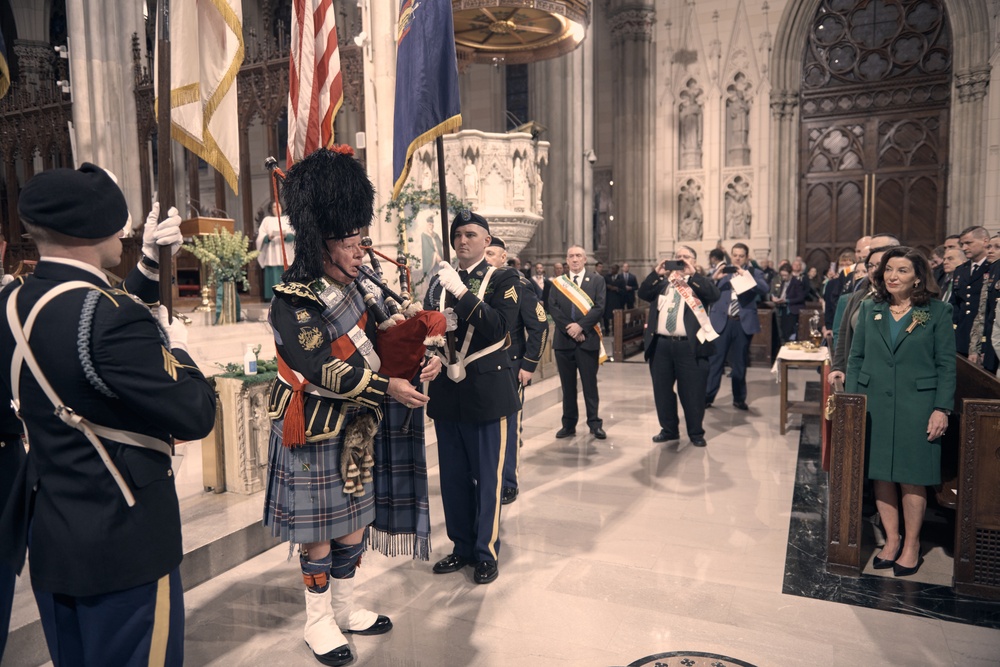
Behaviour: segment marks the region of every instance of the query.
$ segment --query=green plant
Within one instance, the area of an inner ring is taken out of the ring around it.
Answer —
[[[233,232],[217,227],[212,233],[194,236],[191,243],[181,247],[192,254],[211,269],[216,280],[222,282],[240,282],[244,289],[249,289],[246,267],[248,263],[257,258],[259,251],[249,249],[249,239],[241,231]]]
[[[380,210],[383,214],[385,221],[391,223],[394,211],[398,215],[396,223],[397,249],[398,254],[404,254],[404,235],[407,243],[406,262],[412,268],[422,268],[422,277],[412,285],[411,289],[424,283],[429,273],[428,267],[420,267],[420,258],[408,250],[414,245],[414,239],[410,234],[410,228],[420,212],[427,209],[440,210],[440,196],[437,186],[427,190],[417,190],[410,184],[406,184],[397,198],[386,203]],[[467,206],[451,193],[447,193],[447,203],[450,218]]]

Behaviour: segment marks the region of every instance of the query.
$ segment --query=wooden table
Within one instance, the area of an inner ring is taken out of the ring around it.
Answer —
[[[788,368],[808,368],[819,369],[830,360],[829,348],[822,347],[815,351],[808,352],[803,350],[797,350],[782,346],[778,353],[775,368],[779,376],[780,390],[780,434],[785,435],[787,427],[787,419],[789,413],[821,415],[821,401],[789,401],[788,396]]]

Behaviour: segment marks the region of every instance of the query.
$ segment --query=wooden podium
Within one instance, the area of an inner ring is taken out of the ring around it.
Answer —
[[[186,239],[199,234],[207,234],[211,233],[217,229],[225,229],[230,232],[234,232],[234,220],[227,218],[216,218],[197,216],[181,222],[180,228],[182,235]]]

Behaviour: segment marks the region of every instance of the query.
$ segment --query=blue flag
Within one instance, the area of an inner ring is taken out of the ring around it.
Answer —
[[[447,0],[401,0],[397,29],[397,59],[394,122],[393,172],[394,180],[393,200],[397,197],[408,176],[413,154],[418,148],[437,137],[457,130],[461,125],[461,116],[457,65],[451,2]]]
[[[6,95],[10,87],[11,82],[8,64],[6,57],[6,48],[2,33],[0,33],[0,98]]]

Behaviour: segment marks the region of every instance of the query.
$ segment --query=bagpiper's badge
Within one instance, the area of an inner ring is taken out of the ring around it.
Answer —
[[[344,296],[344,292],[341,286],[334,283],[332,283],[326,287],[320,295],[321,300],[329,307],[332,307],[340,302]]]
[[[311,318],[311,314],[305,309],[300,309],[295,311],[295,314],[297,322],[302,323],[309,321]]]
[[[323,341],[323,337],[320,331],[317,327],[305,327],[300,329],[298,336],[298,341],[301,347],[306,351],[311,351],[321,348]]]

